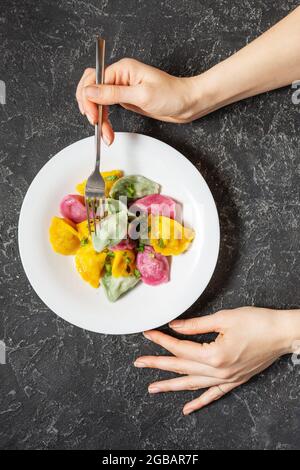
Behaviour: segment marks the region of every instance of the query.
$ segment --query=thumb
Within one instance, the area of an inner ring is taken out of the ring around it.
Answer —
[[[95,103],[103,105],[111,105],[123,103],[126,103],[134,105],[140,105],[141,88],[137,86],[130,86],[108,85],[91,85],[84,88],[83,91],[87,99]]]
[[[185,334],[191,335],[196,334],[201,334],[213,332],[219,332],[221,328],[219,322],[219,318],[217,314],[211,314],[213,315],[208,315],[200,317],[184,320],[178,320],[172,321],[169,325],[171,328],[180,333]]]

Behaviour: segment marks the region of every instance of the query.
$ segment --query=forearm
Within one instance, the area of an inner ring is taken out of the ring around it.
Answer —
[[[294,81],[300,79],[300,6],[265,33],[248,45],[230,57],[199,76],[189,79],[193,97],[191,120],[198,118],[226,105],[257,94],[288,85]]]

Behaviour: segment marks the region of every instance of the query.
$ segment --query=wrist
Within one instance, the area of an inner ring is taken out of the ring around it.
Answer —
[[[199,75],[192,77],[186,79],[186,88],[189,95],[189,120],[192,121],[204,116],[222,107],[233,98],[232,93],[224,88],[224,86],[217,71],[213,68]]]
[[[277,310],[276,313],[276,327],[278,334],[278,342],[277,344],[279,349],[280,355],[290,354],[295,352],[298,347],[299,350],[300,334],[300,310],[287,310],[283,311]]]
[[[245,71],[241,71],[236,54],[211,68],[203,73],[190,79],[189,87],[191,91],[191,100],[192,120],[199,118],[227,105],[258,93],[255,87],[255,81]]]

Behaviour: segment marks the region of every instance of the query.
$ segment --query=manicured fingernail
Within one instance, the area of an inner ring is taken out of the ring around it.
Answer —
[[[150,336],[148,332],[146,331],[147,332],[143,332],[143,334],[146,339],[150,339]]]
[[[102,135],[102,138],[106,146],[110,146],[111,143],[110,142],[107,136],[106,135]]]
[[[154,386],[149,386],[148,388],[148,392],[151,394],[159,393],[160,391],[160,389],[158,387]]]
[[[188,415],[193,412],[193,409],[191,408],[184,408],[183,411],[183,413],[185,416]]]
[[[93,117],[89,114],[86,115],[91,125],[94,125],[95,123]]]
[[[146,364],[141,361],[135,361],[134,364],[134,366],[138,368],[142,368],[146,367]]]
[[[180,328],[183,324],[183,322],[179,320],[176,320],[169,323],[169,325],[173,328]]]
[[[86,97],[93,100],[93,99],[97,98],[98,94],[98,88],[94,86],[88,86],[84,88],[84,92]]]

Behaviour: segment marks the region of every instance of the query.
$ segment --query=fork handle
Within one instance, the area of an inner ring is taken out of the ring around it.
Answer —
[[[96,84],[104,84],[104,75],[105,53],[105,40],[98,37],[96,39]],[[95,170],[100,171],[101,146],[102,129],[103,113],[103,106],[98,104],[98,121],[95,127],[96,156],[96,161]]]

